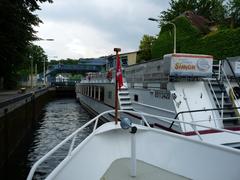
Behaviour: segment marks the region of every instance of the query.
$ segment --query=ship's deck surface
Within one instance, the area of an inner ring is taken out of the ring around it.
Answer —
[[[133,180],[131,179],[138,180],[165,180],[169,179],[174,180],[189,180],[189,178],[184,177],[180,175],[176,174],[160,168],[149,164],[142,161],[137,160],[137,176],[135,177],[131,177],[130,172],[130,159],[128,158],[124,158],[116,160],[115,160],[107,170],[101,178],[101,180]]]

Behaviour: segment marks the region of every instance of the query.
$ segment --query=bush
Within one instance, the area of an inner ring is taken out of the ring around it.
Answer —
[[[223,29],[218,31],[214,33],[211,33],[205,36],[196,28],[192,26],[188,19],[182,16],[182,17],[177,18],[174,22],[177,28],[177,52],[180,53],[208,54],[213,56],[217,59],[222,59],[228,57],[236,56],[240,55],[240,28],[236,29]],[[168,25],[163,26],[158,38],[154,43],[152,49],[152,58],[162,58],[164,54],[173,53],[173,28],[171,24],[166,24]],[[171,34],[168,32],[172,32]]]

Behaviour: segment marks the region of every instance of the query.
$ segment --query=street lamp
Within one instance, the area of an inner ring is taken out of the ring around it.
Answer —
[[[46,84],[46,58],[44,58],[44,62],[42,63],[44,63],[43,68],[44,82],[44,87]],[[58,58],[58,56],[52,56],[52,58]],[[48,58],[47,57],[47,59],[48,59]]]
[[[46,76],[45,78],[46,73],[45,70],[46,72],[45,68],[45,64],[46,58],[44,58],[43,66],[43,70],[44,82],[44,86],[46,86]]]
[[[166,24],[170,24],[173,25],[174,31],[174,46],[173,53],[176,54],[176,25],[175,24],[171,22],[167,22]],[[152,18],[148,18],[148,20],[158,22],[160,23],[160,20],[158,19]]]
[[[43,66],[43,70],[44,82],[44,86],[46,86],[46,59],[44,58]],[[45,39],[41,38],[37,39],[40,41],[54,41],[54,39],[50,38]]]
[[[50,38],[46,39],[40,38],[36,41],[54,41],[54,39]]]

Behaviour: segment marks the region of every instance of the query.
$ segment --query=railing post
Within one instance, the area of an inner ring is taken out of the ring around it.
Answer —
[[[218,80],[220,80],[221,76],[221,60],[219,60],[219,64],[218,75]]]
[[[221,96],[222,94],[221,99],[221,108],[222,106],[221,114],[221,118],[223,122],[223,115],[224,101],[224,92],[222,92]]]
[[[72,152],[75,142],[77,134],[73,137],[69,150],[68,155],[69,156],[70,156]]]
[[[98,119],[99,119],[98,117],[95,121],[94,127],[93,130],[94,132],[96,130],[98,123]]]
[[[131,175],[132,177],[136,177],[136,137],[135,133],[131,133]]]

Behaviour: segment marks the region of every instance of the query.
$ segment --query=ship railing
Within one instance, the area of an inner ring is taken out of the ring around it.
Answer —
[[[100,118],[105,115],[111,113],[112,113],[116,110],[110,110],[102,113],[97,116],[79,128],[57,145],[51,150],[47,153],[35,163],[34,164],[31,169],[28,175],[27,180],[32,180],[36,171],[40,164],[41,164],[47,160],[51,155],[64,146],[67,142],[71,141],[69,149],[67,154],[63,161],[67,159],[70,159],[75,148],[75,141],[78,134],[79,133],[84,129],[92,124],[94,124],[92,133],[86,138],[84,139],[78,147],[83,147],[88,141],[90,139],[95,135],[98,124]],[[157,115],[154,115],[146,113],[127,110],[119,110],[120,113],[127,113],[140,116],[142,120],[149,129],[156,129],[151,127],[145,117],[149,117],[158,118],[156,119],[172,122],[172,121],[186,124],[191,126],[193,130],[202,142],[204,138],[202,138],[200,133],[199,132],[196,128],[197,126],[200,127],[213,130],[220,132],[224,132],[240,136],[240,133],[233,131],[225,129],[215,128],[197,124],[194,122],[187,122],[175,119]],[[58,163],[60,164],[62,161]]]
[[[110,81],[107,79],[107,74],[105,73],[99,72],[97,73],[89,73],[86,77],[81,80],[81,83],[106,83]]]
[[[178,118],[180,114],[191,113],[203,112],[212,111],[216,111],[227,110],[231,110],[240,109],[240,107],[229,107],[225,108],[217,108],[203,109],[193,110],[187,111],[183,111],[179,112],[175,115],[174,119],[178,119]]]
[[[167,109],[161,108],[154,106],[153,106],[146,104],[133,101],[131,102],[134,104],[141,105],[149,108],[158,110],[164,112],[168,113],[173,114],[175,115],[176,113],[177,112],[173,111]]]
[[[225,78],[228,85],[232,91],[233,96],[234,100],[238,100],[237,99],[237,98],[234,91],[232,86],[227,76],[225,71],[224,70],[222,66],[221,71],[224,73],[222,73],[224,77]],[[239,106],[239,105],[238,101],[236,101],[237,106]]]
[[[215,100],[217,104],[218,108],[222,108],[221,111],[221,117],[223,120],[223,114],[224,100],[224,93],[222,90],[221,95],[221,105],[220,107],[219,101],[213,88],[210,80],[208,78],[208,83],[213,94]]]

